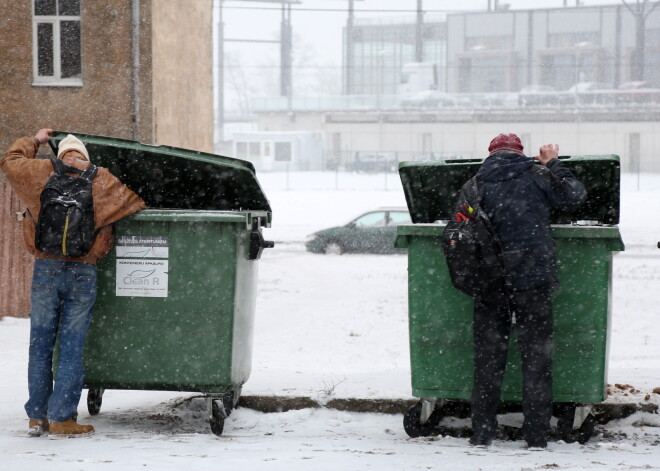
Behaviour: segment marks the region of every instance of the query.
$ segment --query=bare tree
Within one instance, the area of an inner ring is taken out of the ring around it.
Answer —
[[[645,72],[645,24],[646,20],[651,13],[660,3],[656,2],[652,4],[649,0],[636,0],[636,4],[632,5],[627,0],[620,0],[633,15],[636,21],[636,40],[635,51],[632,60],[632,80],[644,80]]]
[[[321,59],[314,47],[294,32],[292,41],[293,95],[297,97],[325,95],[335,95],[341,93],[341,67],[335,67]],[[277,70],[279,66],[276,56],[270,55],[264,57],[259,66],[265,70]],[[277,85],[276,81],[280,77],[276,74],[271,73],[261,79],[267,85],[267,90],[271,90]]]
[[[233,112],[243,115],[249,115],[251,109],[250,104],[250,100],[255,91],[254,86],[248,78],[252,75],[246,69],[246,65],[242,62],[240,54],[232,51],[226,53],[226,64],[225,68],[226,74],[226,83],[228,87],[233,93],[229,95],[228,105]]]

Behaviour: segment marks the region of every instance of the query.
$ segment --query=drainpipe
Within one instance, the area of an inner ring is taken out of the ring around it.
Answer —
[[[212,31],[213,77],[214,116],[213,129],[214,153],[220,153],[221,144],[224,139],[224,69],[223,65],[224,47],[224,32],[223,27],[222,0],[213,0],[213,27]]]
[[[139,39],[140,14],[139,7],[139,0],[132,0],[132,13],[131,36],[131,60],[132,102],[133,140],[140,141],[139,133],[140,123],[140,93],[139,70],[140,66]]]

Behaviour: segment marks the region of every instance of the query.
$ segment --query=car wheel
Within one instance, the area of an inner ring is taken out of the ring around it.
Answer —
[[[341,245],[336,242],[330,242],[325,246],[324,251],[324,253],[327,254],[341,255],[343,252]]]

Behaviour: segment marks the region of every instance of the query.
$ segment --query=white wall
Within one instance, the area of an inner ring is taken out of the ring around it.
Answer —
[[[314,121],[325,136],[325,150],[332,149],[332,133],[341,133],[342,151],[349,153],[358,151],[409,152],[422,152],[422,135],[430,132],[432,136],[432,152],[458,154],[468,158],[486,156],[489,141],[500,133],[529,134],[530,148],[525,149],[526,154],[535,155],[542,144],[559,143],[561,155],[615,154],[620,156],[623,170],[627,169],[630,135],[638,132],[640,136],[641,171],[660,172],[660,140],[655,137],[660,134],[660,122],[594,122],[490,123],[475,123],[471,122],[455,123],[426,122],[420,123],[346,122],[342,123],[319,119],[299,119],[307,125]],[[296,124],[277,119],[276,114],[259,116],[259,127],[274,130],[279,126],[286,125],[282,129],[290,130]]]

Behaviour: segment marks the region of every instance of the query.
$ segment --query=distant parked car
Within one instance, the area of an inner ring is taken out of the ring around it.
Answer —
[[[464,158],[460,154],[448,152],[440,152],[442,153],[434,152],[423,152],[421,153],[416,153],[412,155],[412,160],[417,161],[434,161],[455,160]]]
[[[617,88],[620,90],[627,90],[650,89],[654,89],[659,87],[646,81],[631,81],[625,82],[620,84]]]
[[[361,215],[343,226],[334,227],[316,232],[310,235],[306,243],[306,248],[308,252],[331,254],[356,253],[386,254],[400,253],[404,250],[395,249],[394,244],[396,237],[396,227],[401,224],[406,224],[412,222],[407,208],[380,208]]]
[[[547,92],[551,92],[555,91],[553,87],[552,86],[544,85],[530,85],[523,87],[520,91],[520,93],[532,93]]]
[[[556,91],[552,87],[544,85],[530,85],[521,89],[518,95],[518,104],[521,106],[554,106],[558,104],[558,96]]]
[[[633,81],[620,84],[615,94],[615,101],[616,105],[631,106],[653,107],[660,103],[660,87],[652,83],[645,81]]]
[[[398,161],[393,153],[357,153],[354,161],[349,166],[349,170],[361,173],[369,173],[392,172],[397,171],[398,165]]]
[[[600,82],[580,82],[575,84],[563,93],[559,94],[560,101],[559,105],[575,105],[576,103],[581,106],[592,106],[596,105],[605,106],[612,105],[614,101],[614,90],[612,84]]]
[[[458,102],[454,96],[434,90],[427,90],[408,95],[403,97],[400,102],[400,106],[405,109],[433,109],[449,107],[454,108],[457,106]]]
[[[567,90],[570,94],[575,92],[579,93],[595,91],[602,90],[613,90],[612,84],[601,82],[578,82],[572,86]]]

